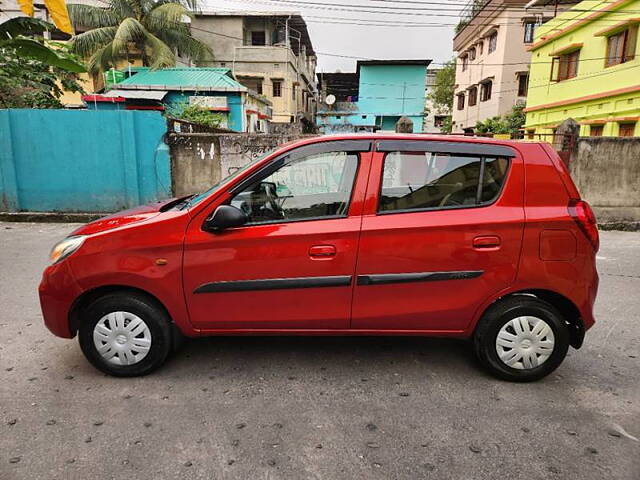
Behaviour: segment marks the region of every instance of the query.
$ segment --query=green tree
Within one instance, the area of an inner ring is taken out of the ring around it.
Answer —
[[[454,97],[456,62],[454,58],[444,65],[445,66],[436,73],[436,84],[428,95],[428,99],[432,102],[434,109],[434,114],[450,116],[452,112]],[[451,119],[447,120],[441,130],[445,133],[450,133],[452,128]]]
[[[20,58],[39,61],[46,65],[70,72],[85,72],[85,67],[64,48],[53,42],[46,43],[42,35],[46,31],[51,31],[55,29],[54,25],[42,20],[29,17],[16,17],[0,23],[0,48],[3,54],[0,59],[6,55],[14,58]],[[56,48],[49,48],[53,44]]]
[[[15,49],[0,48],[0,108],[62,108],[63,106],[59,100],[64,91],[84,93],[82,87],[78,81],[77,74],[58,67],[51,67],[47,62],[21,57]]]
[[[87,64],[91,73],[103,72],[133,57],[140,57],[144,65],[154,69],[175,66],[177,55],[185,56],[197,63],[212,59],[212,49],[192,36],[188,24],[183,21],[185,16],[192,16],[191,10],[195,7],[194,0],[107,0],[108,6],[100,7],[82,4],[68,4],[68,10],[75,27],[88,30],[71,38],[72,50],[87,60]]]
[[[213,112],[198,105],[193,104],[191,105],[186,102],[182,102],[166,107],[166,114],[170,117],[201,125],[205,126],[212,129],[220,128],[220,125],[224,122],[225,118],[223,114]]]
[[[524,111],[525,105],[524,103],[518,103],[513,108],[511,112],[503,116],[498,116],[487,119],[482,122],[477,122],[475,129],[476,133],[484,134],[488,133],[499,134],[505,134],[518,135],[525,124],[526,119],[526,115]]]
[[[78,81],[77,73],[86,71],[83,66],[74,55],[70,53],[67,46],[56,42],[46,42],[41,35],[44,31],[50,31],[55,28],[51,23],[28,17],[16,17],[0,24],[0,108],[58,108],[63,107],[59,100],[64,90],[74,92],[82,92],[82,88]]]

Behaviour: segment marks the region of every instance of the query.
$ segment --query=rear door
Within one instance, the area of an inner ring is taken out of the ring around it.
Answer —
[[[351,326],[355,329],[458,332],[466,328],[480,305],[489,297],[510,285],[515,280],[521,247],[524,220],[522,160],[511,147],[476,143],[386,140],[378,142],[373,158],[371,175],[366,197],[358,259]]]

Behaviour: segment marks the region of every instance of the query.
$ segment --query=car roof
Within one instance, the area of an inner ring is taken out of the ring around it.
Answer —
[[[346,140],[370,139],[371,140],[410,140],[433,141],[452,141],[474,143],[484,143],[488,144],[521,146],[524,144],[539,144],[543,142],[530,141],[498,139],[487,137],[450,134],[425,134],[417,133],[413,134],[395,133],[354,133],[352,134],[333,134],[311,137],[317,141]]]

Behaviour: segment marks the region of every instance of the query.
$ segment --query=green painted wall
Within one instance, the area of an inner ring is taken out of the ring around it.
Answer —
[[[627,122],[640,115],[640,45],[636,45],[636,57],[631,61],[610,67],[604,67],[607,48],[607,36],[594,36],[599,32],[626,20],[640,18],[640,0],[603,1],[587,0],[580,3],[537,29],[533,49],[527,105],[528,113],[525,128],[540,133],[550,133],[552,128],[568,118],[572,118],[583,124],[580,134],[589,135],[590,130],[589,121],[605,119],[604,135],[617,137],[620,122]],[[559,82],[551,81],[551,54],[573,44],[582,44],[577,77]],[[577,29],[563,33],[544,45],[535,47],[546,36],[550,36],[591,15],[594,10],[601,10],[610,7],[610,11],[603,16],[583,23]],[[572,103],[572,99],[602,94],[616,90],[636,88],[636,91]],[[536,110],[536,107],[551,104],[561,101],[561,105]],[[640,122],[636,122],[635,135],[640,136]]]

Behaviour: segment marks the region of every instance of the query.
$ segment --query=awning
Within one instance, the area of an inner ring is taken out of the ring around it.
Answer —
[[[113,89],[101,95],[104,97],[120,97],[128,99],[140,99],[161,101],[168,93],[166,90],[131,90]]]
[[[595,33],[594,36],[597,37],[607,37],[621,32],[626,29],[639,23],[640,23],[640,18],[630,18],[608,27]]]
[[[556,50],[548,54],[552,57],[557,57],[571,53],[572,53],[583,48],[583,43],[573,43],[568,45],[567,45]]]

